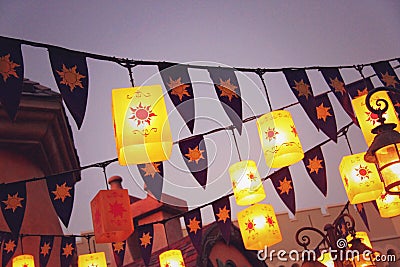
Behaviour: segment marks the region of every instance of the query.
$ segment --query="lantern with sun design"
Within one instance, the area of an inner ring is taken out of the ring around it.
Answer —
[[[244,206],[253,204],[263,200],[266,196],[264,190],[262,182],[255,162],[251,160],[245,160],[236,163],[230,166],[229,171],[235,198],[238,205]]]
[[[90,267],[94,266],[99,267],[107,267],[107,263],[105,253],[103,252],[99,252],[95,253],[79,255],[78,260],[78,267]]]
[[[121,242],[127,239],[131,235],[134,230],[131,213],[129,196],[128,194],[128,190],[124,189],[116,189],[112,190],[100,190],[91,202],[91,208],[92,218],[96,243],[104,243]]]
[[[389,218],[394,217],[400,215],[400,195],[392,195],[388,194],[384,191],[381,196],[377,198],[376,203],[381,217],[385,218]]]
[[[365,245],[370,248],[372,248],[372,245],[369,238],[368,234],[365,232],[357,231],[355,234],[354,238],[351,234],[346,237],[348,245],[349,244],[350,244],[352,239],[356,238],[360,239],[361,242]]]
[[[33,267],[35,266],[34,261],[34,257],[31,255],[27,254],[23,254],[18,256],[17,256],[13,258],[12,263],[12,267]]]
[[[351,204],[356,204],[376,200],[380,196],[382,191],[384,188],[375,165],[371,163],[365,162],[364,157],[365,153],[359,153],[359,154],[344,156],[340,164],[339,169],[346,192],[349,200]]]
[[[266,204],[255,204],[241,211],[237,214],[238,222],[244,245],[246,249],[253,250],[261,250],[265,248],[265,246],[271,246],[275,244],[280,242],[282,238],[280,230],[276,216],[272,205]]]
[[[317,261],[323,264],[327,267],[334,267],[335,265],[331,254],[328,250],[328,252],[324,252],[317,260],[319,260]]]
[[[120,165],[138,164],[163,161],[169,159],[172,149],[172,136],[161,85],[154,85],[152,86],[144,86],[140,87],[116,89],[112,90],[112,109],[117,152]]]
[[[257,119],[257,123],[258,131],[266,163],[270,167],[275,168],[279,168],[291,165],[303,159],[304,153],[293,120],[289,111],[282,110],[278,110],[265,114]]]
[[[182,254],[180,250],[169,250],[160,254],[159,257],[160,267],[185,267],[185,265]]]

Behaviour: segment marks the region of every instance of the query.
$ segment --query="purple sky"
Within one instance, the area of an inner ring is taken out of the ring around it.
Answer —
[[[206,64],[227,65],[237,67],[278,67],[318,65],[329,66],[364,63],[400,56],[400,1],[203,1],[194,3],[177,1],[1,1],[0,6],[0,35],[53,44],[73,49],[114,56],[161,61],[187,62],[202,61]],[[111,115],[111,88],[130,87],[127,71],[116,64],[88,59],[90,80],[89,99],[86,117],[81,130],[77,131],[74,121],[70,118],[82,166],[116,157]],[[231,188],[227,168],[238,159],[230,141],[231,133],[220,133],[208,137],[206,142],[210,158],[215,158],[209,170],[209,186],[206,191],[197,187],[194,178],[189,174],[176,169],[185,167],[178,148],[174,147],[171,161],[165,167],[165,192],[188,201],[189,205],[199,205],[219,197]],[[291,168],[295,186],[298,210],[345,202],[346,198],[338,170],[338,166],[342,156],[349,153],[344,140],[340,138],[337,145],[331,143],[323,147],[328,171],[328,197],[324,198],[317,190],[307,175],[301,162]],[[195,133],[200,133],[229,123],[218,102],[206,71],[200,70],[190,70],[196,97],[196,109],[199,119],[196,123]],[[105,189],[103,176],[100,170],[93,169],[82,172],[82,181],[77,184],[75,205],[68,233],[78,233],[92,228],[89,203],[99,189]],[[46,50],[24,46],[25,76],[58,92],[50,67]],[[268,112],[264,92],[260,89],[260,80],[255,76],[238,75],[244,102],[244,117]],[[261,176],[268,174],[265,163],[260,154],[260,146],[254,122],[246,124],[243,136],[238,139],[242,156],[257,161]],[[326,138],[324,134],[316,131],[300,107],[296,106],[291,109],[305,151]],[[277,108],[292,103],[295,99],[281,73],[265,75],[273,106]],[[135,166],[128,168],[113,164],[108,170],[109,175],[120,174],[125,177],[124,184],[131,194],[144,197],[142,190],[143,184]],[[133,69],[136,85],[162,83],[155,67],[139,67]],[[167,108],[171,113],[174,140],[190,135],[174,109],[171,101],[167,98]],[[268,180],[265,184],[267,195],[265,202],[272,203],[278,212],[287,212]],[[309,75],[315,95],[329,89],[318,71],[309,71]],[[351,127],[350,138],[355,153],[367,150],[358,128]],[[345,114],[334,97],[330,95],[335,111],[339,128],[350,121]],[[348,84],[360,77],[355,70],[346,70],[341,73]],[[206,221],[211,221],[211,209],[205,209]],[[367,75],[372,73],[372,69],[365,69]],[[375,85],[380,85],[379,81],[373,79]],[[234,213],[240,209],[234,207]]]

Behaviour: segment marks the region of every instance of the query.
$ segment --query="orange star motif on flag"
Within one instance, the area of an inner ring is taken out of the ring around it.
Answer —
[[[361,165],[357,168],[355,168],[356,172],[357,172],[356,175],[361,178],[361,180],[367,179],[371,178],[368,176],[372,173],[367,166],[363,166]]]
[[[186,84],[182,84],[181,79],[181,77],[180,76],[177,80],[173,80],[170,76],[168,85],[171,90],[171,94],[174,95],[178,96],[181,102],[184,95],[189,96],[190,96],[189,92],[185,89],[191,86]]]
[[[123,204],[116,201],[114,203],[110,203],[109,206],[109,213],[111,213],[115,219],[117,217],[123,218],[123,213],[128,211],[124,208]]]
[[[189,224],[186,226],[189,227],[190,231],[190,233],[193,232],[195,233],[193,234],[197,234],[197,231],[201,228],[199,224],[200,224],[200,220],[199,222],[195,216],[194,218],[189,220]]]
[[[330,86],[332,86],[335,90],[335,92],[340,92],[342,95],[346,93],[346,90],[344,86],[344,83],[339,80],[338,77],[335,77],[335,79],[329,78],[331,83],[330,82]]]
[[[67,68],[63,63],[62,70],[63,71],[60,71],[56,70],[56,71],[62,80],[61,80],[60,84],[63,84],[69,87],[71,92],[73,92],[76,87],[84,88],[80,80],[87,77],[83,75],[76,71],[77,70],[77,66],[76,65],[71,68]]]
[[[286,176],[283,181],[281,180],[279,180],[280,186],[277,188],[280,190],[280,194],[286,193],[288,195],[291,189],[292,190],[293,188],[291,184],[293,182],[289,180],[287,180]]]
[[[368,90],[369,89],[365,88],[361,90],[358,90],[357,88],[357,94],[356,98],[364,95],[368,94]]]
[[[22,198],[18,197],[18,191],[16,194],[12,195],[8,194],[8,196],[7,200],[1,201],[6,205],[5,209],[12,209],[13,213],[19,207],[23,207],[21,203],[24,198]]]
[[[220,94],[221,97],[225,96],[228,97],[229,101],[233,100],[232,99],[232,97],[238,98],[238,96],[236,92],[236,90],[238,87],[232,84],[231,83],[230,78],[225,81],[223,81],[220,77],[220,84],[218,85],[217,86],[220,91],[221,91]]]
[[[218,221],[223,221],[225,223],[228,218],[230,218],[229,211],[230,213],[230,210],[226,208],[226,204],[222,209],[220,207],[219,209],[219,213],[216,214],[217,218],[218,216]]]
[[[309,95],[311,95],[310,89],[310,85],[304,83],[303,79],[302,79],[298,82],[294,80],[295,86],[292,88],[294,89],[298,92],[298,96],[306,96],[304,97],[308,100]]]
[[[298,135],[298,133],[294,125],[291,125],[291,131],[294,135],[296,138]]]
[[[15,78],[19,78],[19,77],[16,72],[15,68],[21,66],[17,64],[10,60],[10,54],[7,54],[7,55],[0,57],[0,73],[3,77],[5,83],[10,76],[14,76]]]
[[[204,150],[199,150],[198,146],[197,146],[193,149],[189,147],[188,149],[188,153],[184,155],[189,159],[189,162],[192,162],[195,161],[197,165],[200,159],[204,159],[202,152],[203,154]]]
[[[149,126],[150,125],[152,117],[157,116],[152,110],[151,107],[151,105],[146,106],[144,105],[140,102],[138,106],[134,108],[130,107],[130,109],[132,113],[130,118],[128,118],[134,120],[137,122],[137,126],[144,125],[146,122]]]
[[[329,111],[331,108],[329,107],[324,107],[324,103],[320,103],[322,104],[317,107],[316,108],[317,114],[317,118],[320,119],[322,119],[325,123],[327,118],[328,117],[332,116]]]
[[[44,256],[49,255],[51,248],[50,243],[45,242],[43,245],[42,247],[41,245],[40,251],[41,249],[40,254]]]
[[[395,76],[391,76],[387,71],[385,74],[381,73],[381,78],[384,82],[387,87],[393,86],[391,87],[396,87],[396,83],[397,85],[398,83]]]
[[[118,253],[119,253],[119,252],[124,250],[124,242],[117,242],[113,244],[113,248],[114,246],[113,251],[114,251]]]
[[[248,219],[248,221],[246,223],[246,229],[244,229],[250,233],[253,231],[255,231],[255,227],[256,225],[253,220]]]
[[[310,174],[314,172],[317,174],[318,174],[319,170],[323,168],[321,164],[321,162],[324,160],[319,160],[316,155],[313,159],[308,159],[309,163],[307,166],[307,167],[309,170]]]
[[[356,205],[358,212],[362,212],[364,208],[363,209],[363,204],[360,203]]]
[[[160,170],[158,168],[160,165],[160,163],[156,163],[152,162],[154,163],[146,163],[144,167],[140,169],[143,170],[145,172],[144,176],[151,176],[153,179],[156,173],[160,173]]]
[[[269,142],[270,141],[274,139],[276,139],[276,135],[280,133],[276,131],[275,132],[275,128],[271,128],[269,127],[265,133],[266,134],[266,138]]]
[[[275,223],[275,222],[271,216],[267,216],[266,218],[265,216],[266,222],[270,227],[274,227]]]
[[[64,202],[67,197],[71,197],[71,195],[69,191],[73,188],[66,185],[66,182],[64,182],[60,187],[57,183],[56,186],[56,190],[51,192],[55,195],[54,200],[61,199],[62,202]]]
[[[16,246],[15,242],[14,240],[10,240],[6,243],[4,243],[4,250],[8,253],[13,252]]]
[[[63,251],[62,255],[68,258],[70,255],[71,257],[74,249],[73,244],[66,244],[66,245],[63,249],[62,247]]]
[[[151,244],[152,235],[151,237],[150,232],[146,233],[143,233],[142,236],[141,238],[140,236],[141,246],[144,246],[145,248],[149,245]]]

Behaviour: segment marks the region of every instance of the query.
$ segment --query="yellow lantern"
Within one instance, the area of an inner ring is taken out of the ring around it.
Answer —
[[[91,206],[92,218],[96,243],[102,243],[121,242],[125,240],[133,233],[134,229],[132,220],[128,190],[124,189],[116,189],[112,190],[100,190],[91,202]]]
[[[293,120],[289,111],[282,110],[278,110],[265,114],[257,119],[257,123],[258,131],[266,163],[270,167],[275,168],[279,168],[291,165],[303,159],[304,153]]]
[[[380,216],[384,218],[388,218],[400,215],[400,195],[390,195],[384,192],[382,194],[376,201],[380,214]]]
[[[359,153],[359,154],[344,156],[340,164],[339,169],[346,192],[349,200],[351,204],[356,204],[376,200],[380,196],[383,189],[384,189],[383,184],[381,181],[377,170],[375,164],[369,163],[364,160],[365,153]]]
[[[265,248],[265,246],[270,246],[280,242],[282,238],[280,230],[276,216],[272,205],[266,204],[255,204],[241,211],[237,214],[238,222],[244,245],[246,249],[253,250],[261,250]]]
[[[355,238],[361,239],[359,240],[365,245],[370,248],[372,248],[372,245],[369,238],[368,234],[365,232],[358,231],[355,233],[355,237],[353,239],[353,236],[351,235],[349,235],[346,237],[348,245],[349,244],[351,244],[351,240],[353,240]]]
[[[161,85],[147,86],[116,89],[112,90],[112,110],[117,153],[120,165],[149,163],[154,162],[168,160],[171,154],[173,141],[165,103]]]
[[[262,182],[255,162],[251,160],[244,160],[236,163],[230,166],[229,171],[230,176],[232,184],[234,194],[237,204],[243,206],[250,205],[258,202],[264,199],[266,195],[265,194]]]
[[[80,255],[78,258],[78,267],[90,267],[94,266],[99,267],[107,267],[107,263],[105,253],[103,252],[98,252],[96,253]]]
[[[185,267],[185,266],[182,254],[180,250],[169,250],[160,254],[159,257],[160,267]]]
[[[25,266],[33,267],[35,266],[34,262],[34,258],[32,255],[26,254],[22,254],[24,255],[20,255],[13,258],[12,263],[12,267],[27,267]]]
[[[352,104],[358,121],[367,145],[370,146],[376,134],[372,133],[371,130],[380,124],[378,121],[378,115],[375,114],[368,110],[365,102],[366,100],[366,95],[364,95],[359,97],[352,100]],[[385,123],[393,123],[397,124],[396,130],[400,132],[400,128],[397,115],[393,105],[387,93],[382,91],[374,93],[371,97],[371,105],[373,108],[377,108],[376,104],[376,100],[381,99],[388,101],[388,109],[384,115]]]
[[[318,259],[318,261],[328,267],[334,267],[335,265],[330,252],[324,252]]]

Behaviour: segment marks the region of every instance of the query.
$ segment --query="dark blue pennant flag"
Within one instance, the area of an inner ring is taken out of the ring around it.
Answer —
[[[26,182],[17,182],[19,183],[14,183],[2,185],[0,193],[1,209],[4,217],[11,231],[12,232],[18,234],[20,231],[24,216],[25,212],[27,198],[26,191]]]
[[[193,245],[199,254],[200,252],[201,254],[202,233],[202,222],[201,213],[199,208],[192,210],[184,214],[184,220],[188,234],[191,240]]]
[[[322,68],[320,70],[324,78],[331,90],[335,95],[339,102],[342,106],[345,111],[349,116],[352,120],[352,121],[356,123],[356,117],[354,113],[347,89],[346,87],[343,79],[338,68]]]
[[[54,236],[44,235],[46,236],[41,236],[40,240],[39,255],[39,259],[40,267],[46,267],[48,263],[53,247],[54,241]]]
[[[349,229],[348,228],[345,220],[344,217],[340,217],[337,222],[337,227],[340,229],[336,229],[339,231],[339,236],[340,234],[341,238],[345,238],[347,237],[349,233]]]
[[[271,175],[270,177],[274,187],[279,196],[284,203],[292,213],[293,214],[297,213],[296,212],[295,193],[293,181],[288,167],[285,167],[280,169]]]
[[[354,209],[355,208],[362,219],[365,225],[369,232],[370,230],[367,216],[363,203],[359,203],[359,204],[354,205]]]
[[[368,94],[368,91],[372,90],[374,87],[370,78],[366,78],[365,80],[363,79],[356,81],[350,84],[346,85],[347,90],[352,99]]]
[[[182,154],[185,162],[192,174],[200,185],[205,188],[207,183],[208,161],[207,156],[207,152],[203,136],[202,135],[199,135],[188,138],[190,139],[183,140],[179,142],[179,147]]]
[[[315,97],[318,127],[332,140],[336,143],[337,141],[337,128],[335,116],[333,108],[329,99],[328,94],[322,94]]]
[[[143,179],[146,185],[148,190],[153,194],[156,199],[161,200],[162,191],[163,187],[163,163],[162,161],[160,162],[155,162],[151,163],[139,164],[137,165],[139,172]]]
[[[0,101],[4,107],[9,116],[11,120],[14,120],[20,101],[23,85],[24,72],[22,52],[21,51],[21,42],[11,40],[6,38],[0,37]]]
[[[218,200],[212,204],[215,219],[217,222],[221,232],[222,236],[228,245],[230,240],[231,226],[231,209],[229,197],[225,197]]]
[[[139,245],[141,253],[141,255],[146,266],[149,266],[151,255],[154,239],[154,231],[153,224],[147,224],[149,225],[138,226],[137,231],[138,231]]]
[[[184,120],[189,129],[191,133],[193,133],[195,117],[195,109],[193,89],[189,75],[187,67],[179,64],[171,64],[162,62],[158,64],[159,71],[165,86],[170,97],[173,103]]]
[[[285,69],[283,72],[289,85],[289,86],[298,100],[300,104],[303,108],[317,129],[319,129],[316,111],[316,105],[315,100],[309,79],[304,69],[295,70],[291,70]]]
[[[320,146],[316,146],[318,147],[313,148],[305,153],[305,155],[303,159],[303,162],[308,174],[312,180],[313,182],[326,198],[327,192],[327,180],[325,162],[323,154]]]
[[[73,207],[74,197],[74,188],[75,180],[72,173],[63,174],[52,176],[46,177],[46,180],[49,194],[54,208],[58,216],[66,227],[68,227]]]
[[[113,242],[112,245],[113,254],[115,262],[116,262],[116,266],[119,267],[123,266],[125,252],[126,246],[126,241],[121,241],[123,242]]]
[[[15,235],[11,233],[4,233],[3,236],[3,242],[2,261],[2,267],[6,267],[9,262],[13,256],[15,252],[18,245],[18,235]]]
[[[61,239],[60,255],[60,259],[61,267],[69,267],[73,257],[76,252],[76,242],[74,237],[63,236]]]
[[[85,56],[79,53],[67,51],[63,49],[49,48],[49,57],[54,77],[64,101],[76,123],[79,130],[81,126],[85,115],[88,95],[89,78],[88,77],[88,70]]]
[[[235,74],[234,69],[224,68],[209,68],[208,71],[212,80],[214,84],[215,90],[220,101],[227,115],[237,130],[241,135],[242,129],[242,104],[240,87],[237,78]]]

